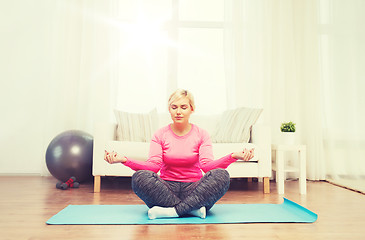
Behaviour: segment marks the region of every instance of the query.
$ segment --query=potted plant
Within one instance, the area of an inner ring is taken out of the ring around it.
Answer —
[[[282,123],[280,129],[282,133],[282,143],[287,144],[294,144],[295,140],[295,134],[296,128],[295,126],[296,124],[290,121],[291,122],[286,122]]]

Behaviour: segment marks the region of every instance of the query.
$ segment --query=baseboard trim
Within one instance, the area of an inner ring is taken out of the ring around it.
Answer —
[[[345,189],[359,193],[365,195],[365,192],[359,189],[358,189],[342,184],[335,181],[329,180],[327,180],[325,181],[331,184]]]
[[[0,173],[0,176],[43,176],[39,173]]]

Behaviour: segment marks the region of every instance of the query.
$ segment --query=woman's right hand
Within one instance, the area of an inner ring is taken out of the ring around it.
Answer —
[[[242,152],[238,152],[232,153],[231,157],[232,157],[238,160],[248,161],[254,157],[254,149],[249,150],[245,148]]]
[[[120,156],[117,152],[111,151],[113,152],[109,152],[105,150],[104,160],[108,162],[109,164],[120,163],[125,163],[127,160],[127,158],[123,156]]]

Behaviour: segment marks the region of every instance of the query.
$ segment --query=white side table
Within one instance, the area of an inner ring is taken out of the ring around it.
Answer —
[[[276,171],[276,178],[278,194],[284,194],[284,188],[285,172],[299,172],[299,188],[300,194],[306,194],[306,145],[298,145],[292,144],[294,145],[278,144],[272,144],[272,152],[276,157],[272,167],[273,170]],[[284,160],[284,151],[294,151],[298,152],[299,166],[298,168],[289,167],[285,167]]]

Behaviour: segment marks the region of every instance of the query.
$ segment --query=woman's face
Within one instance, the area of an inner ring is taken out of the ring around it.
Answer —
[[[188,123],[189,121],[190,116],[193,111],[190,105],[189,100],[188,98],[184,97],[180,99],[171,103],[169,110],[171,117],[174,123],[180,124],[184,123]]]

